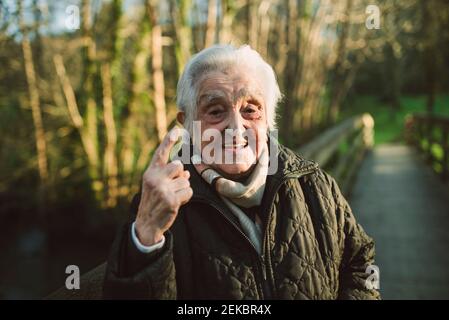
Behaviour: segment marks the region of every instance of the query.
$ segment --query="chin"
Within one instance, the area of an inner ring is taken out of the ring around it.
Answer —
[[[231,179],[235,179],[240,178],[248,174],[251,168],[251,164],[245,164],[223,164],[215,166],[214,170],[216,170],[222,175],[226,178]]]

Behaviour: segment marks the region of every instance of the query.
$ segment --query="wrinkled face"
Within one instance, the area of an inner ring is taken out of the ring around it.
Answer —
[[[206,145],[210,147],[212,142],[216,147],[210,152],[215,161],[209,165],[227,178],[235,179],[241,177],[250,172],[260,154],[262,147],[267,142],[267,122],[264,101],[259,83],[254,77],[254,73],[249,70],[238,70],[232,69],[226,72],[215,71],[207,73],[199,79],[197,101],[197,116],[195,120],[200,121],[202,138],[201,146],[204,156]],[[204,139],[204,136],[212,138],[210,140]]]

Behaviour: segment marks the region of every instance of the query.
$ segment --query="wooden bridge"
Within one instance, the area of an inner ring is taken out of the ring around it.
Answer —
[[[396,145],[380,145],[367,155],[357,176],[357,180],[350,199],[350,203],[358,221],[376,242],[376,263],[380,271],[380,289],[383,299],[449,299],[449,189],[424,162],[413,148],[398,144]]]
[[[449,299],[449,188],[431,168],[430,164],[437,164],[442,177],[447,179],[448,151],[447,145],[449,126],[449,121],[420,116],[409,119],[406,124],[406,140],[419,148],[404,144],[389,144],[373,147],[373,130],[374,122],[370,115],[366,114],[349,119],[323,133],[316,139],[299,150],[302,155],[316,160],[337,179],[341,188],[347,196],[356,217],[369,235],[374,238],[376,245],[376,263],[380,271],[380,289],[383,299]],[[49,298],[70,299],[91,299],[100,298],[104,264],[83,276],[81,282],[81,290],[70,292],[63,287]],[[433,151],[435,145],[440,147],[441,157],[436,157]]]
[[[373,122],[368,115],[349,119],[340,125],[329,130],[301,150],[326,166],[338,152],[335,143],[340,144],[346,140],[350,146],[349,151],[345,150],[344,157],[337,157],[337,164],[333,163],[330,170],[346,194],[356,217],[369,235],[374,238],[376,245],[376,263],[380,271],[380,289],[383,299],[449,299],[449,186],[442,181],[448,178],[448,145],[449,119],[419,115],[407,119],[405,123],[407,144],[392,144],[380,145],[371,150]],[[350,173],[358,169],[355,180],[353,174],[341,175],[342,167],[351,168]],[[435,165],[443,180],[430,168]],[[361,162],[360,154],[368,149],[366,155]]]

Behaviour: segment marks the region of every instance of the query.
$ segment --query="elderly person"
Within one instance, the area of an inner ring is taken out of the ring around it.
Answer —
[[[374,244],[356,221],[348,204],[340,192],[336,182],[314,162],[306,159],[276,142],[269,133],[275,129],[276,108],[281,96],[273,69],[249,46],[238,47],[217,45],[206,49],[194,56],[186,66],[177,86],[178,121],[192,134],[195,120],[202,133],[212,129],[224,137],[213,157],[216,161],[202,161],[203,152],[195,161],[170,161],[170,152],[177,138],[170,134],[162,141],[144,175],[141,190],[133,202],[131,220],[120,231],[113,245],[108,262],[104,287],[104,298],[174,299],[377,299],[379,293],[368,286],[366,268],[374,262]],[[276,171],[269,173],[267,155],[277,163]],[[241,161],[218,161],[226,156],[237,156]],[[231,140],[224,138],[228,129],[237,132]],[[198,144],[201,150],[206,147],[205,141]]]

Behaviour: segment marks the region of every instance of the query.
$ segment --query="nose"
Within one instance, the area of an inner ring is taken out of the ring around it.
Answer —
[[[243,123],[243,119],[239,111],[234,111],[230,116],[229,122],[227,128],[225,129],[230,129],[229,131],[233,130],[231,131],[233,132],[229,132],[229,134],[233,134],[235,141],[240,141],[245,140],[243,136],[243,135],[245,131],[245,127]]]

